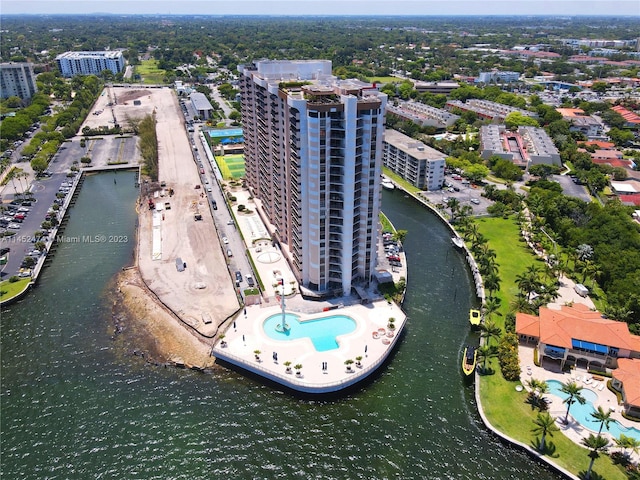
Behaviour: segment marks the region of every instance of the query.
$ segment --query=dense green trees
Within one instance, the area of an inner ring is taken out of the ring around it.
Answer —
[[[545,184],[537,181],[531,188],[527,203],[530,210],[539,225],[554,233],[558,245],[569,252],[575,252],[580,245],[585,244],[592,247],[593,254],[588,260],[596,265],[595,271],[591,266],[591,272],[599,272],[595,277],[606,295],[606,302],[614,311],[631,312],[627,317],[631,330],[636,333],[640,333],[640,232],[631,217],[632,207],[626,207],[616,200],[607,202],[602,206],[596,203],[588,204],[576,198],[564,196],[555,189],[545,188]],[[581,276],[584,275],[584,260],[579,259],[575,266]],[[590,276],[587,269],[587,279]]]
[[[139,146],[144,163],[145,173],[151,177],[154,181],[158,179],[158,145],[155,116],[147,115],[137,126],[138,133],[140,140]]]

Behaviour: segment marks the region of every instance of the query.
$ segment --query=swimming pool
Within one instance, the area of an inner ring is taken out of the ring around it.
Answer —
[[[586,400],[585,404],[574,403],[571,407],[569,413],[579,424],[597,434],[600,427],[600,423],[592,418],[591,414],[595,409],[594,405],[598,397],[597,393],[587,388],[583,388],[580,393]],[[608,431],[613,437],[618,438],[622,434],[640,441],[640,431],[636,428],[626,428],[620,425],[616,422],[611,422],[608,429],[603,428],[603,431]],[[561,391],[562,386],[562,382],[555,380],[548,380],[547,383],[549,387],[549,393],[558,397],[564,400],[569,396]]]
[[[320,352],[335,349],[339,347],[336,338],[338,336],[353,332],[356,327],[356,322],[351,317],[344,315],[333,315],[301,322],[296,314],[285,313],[285,321],[288,327],[285,331],[281,328],[282,322],[282,314],[279,313],[268,317],[263,324],[263,328],[267,336],[275,340],[288,341],[309,337],[313,344],[315,349]]]

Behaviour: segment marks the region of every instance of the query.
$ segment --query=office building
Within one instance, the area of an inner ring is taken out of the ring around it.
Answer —
[[[121,51],[79,51],[75,52],[71,51],[60,54],[56,58],[56,62],[61,73],[65,77],[71,77],[77,75],[98,75],[105,70],[110,70],[113,74],[117,74],[123,71],[125,67],[125,61]]]
[[[383,143],[383,165],[388,168],[416,187],[425,190],[431,191],[441,189],[444,182],[445,160],[445,154],[395,130],[386,128]]]
[[[331,75],[331,62],[326,60],[292,61],[262,61],[239,67],[243,126],[245,141],[245,170],[248,184],[292,268],[304,295],[351,294],[352,287],[367,287],[375,276],[382,156],[383,123],[387,97],[371,84],[353,80],[340,80]]]
[[[37,88],[32,63],[18,63],[10,62],[0,64],[0,88],[2,98],[8,98],[14,96],[24,99],[29,99],[37,92]]]

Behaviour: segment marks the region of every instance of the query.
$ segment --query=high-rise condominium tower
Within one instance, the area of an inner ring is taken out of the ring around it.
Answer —
[[[242,112],[245,142],[246,181],[266,214],[302,288],[310,295],[349,294],[353,285],[367,286],[375,274],[380,194],[381,159],[384,115],[387,97],[370,84],[354,80],[340,80],[331,75],[331,62],[326,60],[296,61],[264,61],[240,67]]]

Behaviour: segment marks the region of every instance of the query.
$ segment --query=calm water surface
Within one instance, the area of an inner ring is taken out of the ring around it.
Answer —
[[[462,257],[451,248],[448,232],[434,217],[397,192],[385,192],[383,208],[397,227],[410,231],[405,244],[410,256],[409,289],[405,305],[410,320],[406,334],[394,358],[373,383],[344,397],[330,400],[299,399],[223,368],[209,375],[148,365],[123,351],[111,338],[113,331],[109,293],[113,275],[131,261],[135,220],[134,202],[137,194],[132,174],[118,173],[115,185],[112,172],[87,178],[64,235],[121,235],[130,240],[116,243],[62,243],[51,266],[45,270],[37,289],[22,301],[1,311],[1,472],[5,479],[310,479],[552,479],[559,478],[518,451],[503,446],[483,429],[476,414],[472,387],[464,384],[459,366],[460,351],[468,336],[467,315],[472,299],[470,280]]]

